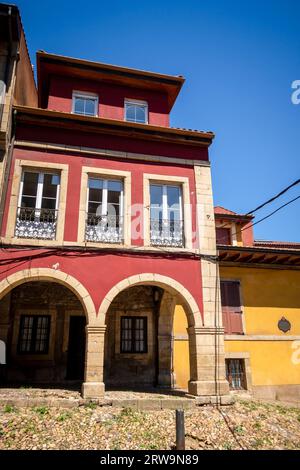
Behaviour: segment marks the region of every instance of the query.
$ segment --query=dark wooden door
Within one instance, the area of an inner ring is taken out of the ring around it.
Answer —
[[[67,372],[67,379],[72,380],[84,380],[85,349],[85,345],[86,339],[85,334],[86,318],[83,316],[70,316],[69,335],[68,349]]]

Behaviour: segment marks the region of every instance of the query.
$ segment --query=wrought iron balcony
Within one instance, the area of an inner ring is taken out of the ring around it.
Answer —
[[[123,217],[108,215],[96,215],[92,213],[87,213],[86,226],[85,237],[86,241],[108,243],[123,243]]]
[[[151,219],[150,222],[150,239],[151,245],[155,246],[176,247],[184,247],[184,226],[183,221],[179,220],[159,219],[161,220]]]
[[[16,224],[15,231],[15,236],[19,238],[42,239],[48,239],[52,240],[56,238],[56,233],[57,215],[58,211],[53,209],[39,209],[23,207],[18,207]]]

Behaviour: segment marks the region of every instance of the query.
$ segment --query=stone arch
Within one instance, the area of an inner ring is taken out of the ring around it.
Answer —
[[[119,282],[107,293],[100,306],[98,313],[99,323],[103,324],[103,330],[106,327],[107,313],[111,304],[117,296],[119,294],[129,288],[140,285],[147,286],[156,286],[162,288],[164,292],[161,302],[160,311],[160,315],[158,323],[158,346],[159,350],[158,355],[158,383],[163,386],[172,386],[174,382],[174,375],[172,369],[172,336],[173,314],[177,298],[184,308],[188,323],[190,367],[190,377],[192,381],[197,375],[197,349],[194,334],[195,328],[198,330],[203,328],[203,320],[198,306],[194,298],[188,290],[179,282],[169,277],[154,273],[142,273],[131,276]]]
[[[188,319],[189,327],[196,327],[200,328],[203,327],[203,323],[202,316],[196,301],[189,291],[179,282],[167,276],[153,273],[143,273],[131,276],[119,282],[107,293],[100,306],[98,313],[99,324],[105,326],[105,317],[109,307],[114,299],[119,293],[127,288],[140,284],[147,285],[155,285],[164,289],[168,292],[172,293],[180,297],[185,308],[187,317]]]
[[[70,289],[76,296],[82,305],[84,309],[87,320],[87,324],[90,326],[97,326],[97,316],[93,300],[87,290],[78,280],[64,272],[48,268],[31,268],[24,270],[15,272],[1,281],[0,284],[0,300],[9,292],[14,288],[21,284],[32,281],[48,281],[56,282]]]

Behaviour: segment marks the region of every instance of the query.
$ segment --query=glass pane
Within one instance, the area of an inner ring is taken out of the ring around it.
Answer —
[[[55,210],[56,208],[56,199],[50,198],[42,198],[42,203],[41,205],[42,209],[51,209]]]
[[[59,183],[59,179],[58,175],[44,174],[43,194],[43,198],[48,197],[57,199],[56,198],[57,190],[57,186]]]
[[[121,192],[119,191],[108,190],[108,194],[107,197],[108,203],[119,204],[120,204],[121,201],[120,200]]]
[[[85,99],[85,113],[86,115],[90,115],[94,116],[96,113],[96,100],[92,98],[90,99]]]
[[[24,172],[23,183],[23,195],[32,196],[36,196],[37,191],[38,179],[39,175],[38,173],[28,172]]]
[[[108,203],[107,213],[110,217],[111,219],[115,218],[118,219],[121,214],[120,213],[120,206],[121,205],[117,204]]]
[[[133,105],[128,105],[127,103],[126,108],[126,120],[129,121],[135,121],[135,106]]]
[[[161,207],[162,205],[162,199],[163,187],[158,185],[151,185],[150,188],[150,194],[151,206]]]
[[[89,201],[100,202],[102,202],[102,189],[90,189],[89,192]]]
[[[180,188],[176,186],[167,186],[167,195],[168,207],[171,208],[175,209],[179,209],[180,197]]]
[[[36,199],[37,198],[28,196],[29,197],[23,196],[21,202],[21,207],[27,208],[35,208],[36,204]]]
[[[108,181],[108,190],[111,191],[116,191],[121,192],[123,188],[123,185],[121,181],[115,181],[112,180]]]
[[[102,179],[90,178],[88,180],[88,187],[91,189],[102,189],[103,187],[103,181]]]
[[[90,202],[88,205],[88,213],[90,214],[94,214],[98,216],[101,216],[102,212],[102,205],[98,203]]]
[[[146,108],[143,106],[136,106],[136,122],[145,123],[146,121]]]
[[[74,113],[80,114],[84,114],[84,99],[75,97]]]

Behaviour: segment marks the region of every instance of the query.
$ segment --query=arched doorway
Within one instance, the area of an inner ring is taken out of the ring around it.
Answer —
[[[50,384],[65,384],[77,382],[82,383],[84,378],[86,323],[86,316],[82,304],[70,289],[56,282],[35,280],[23,283],[11,289],[0,301],[1,327],[1,339],[5,342],[7,354],[6,383],[37,384],[45,383]]]
[[[103,309],[106,308],[105,319],[106,325],[104,363],[104,381],[106,387],[121,388],[134,388],[158,386],[173,388],[180,386],[176,379],[174,358],[174,318],[179,317],[176,313],[179,308],[184,313],[188,327],[193,330],[195,324],[202,325],[202,318],[194,300],[185,288],[169,278],[155,274],[143,274],[132,277],[116,286],[106,297]],[[197,358],[195,341],[188,341],[188,332],[186,328],[186,349],[185,374],[187,378],[192,380],[196,375],[196,364]]]

